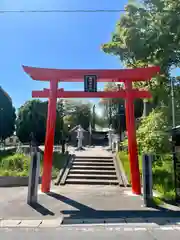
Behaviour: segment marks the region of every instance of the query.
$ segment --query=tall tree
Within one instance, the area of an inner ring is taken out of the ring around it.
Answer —
[[[46,125],[47,119],[47,110],[48,102],[43,102],[39,100],[30,100],[32,101],[28,101],[23,105],[22,105],[18,111],[18,114],[16,124],[16,133],[22,143],[27,143],[31,140],[30,137],[31,133],[33,132],[36,139],[39,144],[41,144],[45,142]],[[58,143],[60,139],[61,131],[60,133],[61,123],[57,120],[59,120],[59,112],[57,111],[56,125],[55,132],[55,143]]]
[[[47,106],[47,102],[42,102],[38,100],[31,100],[33,101],[28,101],[23,105],[19,108],[18,113],[16,125],[16,133],[19,138],[21,142],[26,143],[30,142],[31,135],[32,131],[36,139],[39,143],[44,143],[45,136],[46,122]]]
[[[80,101],[67,100],[69,101],[65,101],[64,106],[65,116],[65,121],[66,125],[71,125],[71,127],[73,127],[80,124],[84,129],[88,129],[90,123],[91,115],[91,105],[88,103],[84,103]]]
[[[12,104],[12,101],[8,94],[0,87],[0,139],[1,141],[5,140],[5,139],[13,134],[15,129],[15,120],[16,118],[15,109]]]
[[[180,65],[180,2],[172,0],[143,0],[140,5],[138,1],[130,1],[128,5],[125,7],[126,13],[121,15],[120,20],[118,21],[110,42],[102,45],[102,48],[105,53],[112,54],[118,56],[123,63],[128,67],[144,67],[154,65],[160,65],[161,69],[161,73],[150,81],[145,83],[141,82],[135,85],[141,88],[147,88],[151,90],[153,94],[153,106],[161,105],[162,103],[166,105],[169,101],[170,86],[169,82],[171,69]],[[178,80],[175,84],[179,84]]]

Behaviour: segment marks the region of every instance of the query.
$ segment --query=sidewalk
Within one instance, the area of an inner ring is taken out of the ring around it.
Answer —
[[[38,204],[32,207],[26,204],[27,192],[27,188],[0,188],[0,225],[3,226],[13,225],[22,227],[27,225],[32,227],[45,226],[58,226],[61,224],[74,224],[89,223],[94,224],[99,223],[118,223],[127,224],[129,223],[141,226],[148,223],[162,225],[173,223],[180,223],[180,211],[167,211],[164,209],[155,209],[143,207],[143,201],[141,197],[137,196],[133,196],[130,194],[131,190],[129,190],[114,186],[69,186],[52,186],[52,192],[48,194],[44,194],[39,191]]]

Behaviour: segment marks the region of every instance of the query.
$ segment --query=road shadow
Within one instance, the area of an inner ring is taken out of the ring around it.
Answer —
[[[28,204],[29,206],[39,213],[44,216],[51,215],[49,216],[54,216],[55,214],[51,211],[45,207],[38,203],[31,203],[33,204]]]
[[[168,210],[162,207],[156,206],[154,204],[153,208],[145,210],[144,209],[140,210],[97,210],[93,208],[76,201],[61,194],[53,193],[55,192],[49,192],[51,193],[47,193],[47,195],[56,199],[77,209],[79,210],[64,210],[59,212],[64,215],[64,219],[63,224],[83,223],[82,219],[88,219],[88,223],[97,223],[97,219],[99,224],[100,223],[106,223],[110,222],[117,223],[122,221],[120,220],[124,220],[126,222],[131,221],[129,222],[138,223],[146,223],[151,222],[155,223],[159,225],[165,225],[170,223],[164,219],[171,218],[172,218],[171,223],[173,222],[174,223],[179,222],[180,216],[180,211],[176,211]],[[82,221],[77,222],[78,219]]]

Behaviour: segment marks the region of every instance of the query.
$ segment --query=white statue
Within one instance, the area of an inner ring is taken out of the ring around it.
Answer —
[[[84,137],[83,134],[83,129],[80,124],[77,130],[77,133],[78,145],[77,149],[80,150],[84,147],[81,146],[83,146],[82,142]]]
[[[108,136],[109,144],[109,148],[112,150],[113,134],[113,132],[112,125],[110,125]]]

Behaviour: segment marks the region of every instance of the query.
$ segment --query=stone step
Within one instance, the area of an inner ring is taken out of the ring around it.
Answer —
[[[95,162],[82,161],[78,161],[74,160],[73,163],[73,165],[83,165],[81,164],[86,165],[93,165],[97,166],[101,165],[106,166],[113,166],[114,164],[114,162],[105,162],[107,163],[103,162],[97,162],[93,161]]]
[[[117,185],[119,184],[117,180],[100,179],[99,179],[66,179],[66,183],[69,184],[81,184],[96,185]]]
[[[70,172],[68,173],[82,174],[80,173],[85,174],[105,174],[116,175],[116,173],[115,169],[113,170],[104,170],[90,169],[70,169]]]
[[[98,165],[72,165],[72,168],[70,169],[85,169],[86,170],[90,169],[101,170],[115,170],[115,168],[116,167],[112,166],[107,165],[109,166],[100,165],[96,166]]]
[[[70,173],[69,175],[68,173],[68,178],[66,179],[107,179],[112,180],[110,179],[114,180],[117,180],[117,176],[116,175],[104,174],[74,174]]]
[[[102,159],[106,160],[113,159],[113,157],[111,156],[104,156],[100,157],[94,156],[77,156],[74,158],[83,159],[87,159],[85,158],[92,159]]]
[[[113,162],[113,159],[112,158],[106,159],[100,158],[102,159],[98,158],[77,158],[77,157],[73,160],[76,161],[82,161],[80,162],[84,161],[97,162],[106,162],[104,163],[109,162]]]

